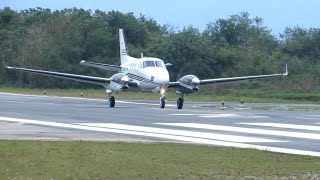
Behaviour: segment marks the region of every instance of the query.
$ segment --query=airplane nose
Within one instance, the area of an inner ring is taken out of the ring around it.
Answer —
[[[148,73],[150,75],[151,81],[152,81],[158,84],[168,84],[169,82],[169,75],[168,71],[164,68],[155,67],[154,69],[147,69],[149,70]]]
[[[162,84],[168,84],[169,80],[169,76],[165,74],[160,74],[162,75],[159,75],[157,79],[157,83]]]

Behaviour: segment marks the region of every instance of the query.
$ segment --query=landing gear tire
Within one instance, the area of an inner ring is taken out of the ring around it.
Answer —
[[[110,107],[114,107],[115,105],[115,100],[114,96],[110,96],[109,101],[109,105]]]
[[[160,108],[163,108],[161,109],[165,108],[165,97],[161,97],[160,100]]]
[[[177,109],[182,109],[184,100],[182,99],[184,98],[179,98],[177,101]]]

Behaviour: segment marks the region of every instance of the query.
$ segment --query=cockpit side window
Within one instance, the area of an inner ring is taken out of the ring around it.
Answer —
[[[150,67],[154,67],[155,66],[154,61],[144,61],[143,64],[143,68]]]
[[[164,63],[161,61],[155,61],[156,67],[164,67]]]

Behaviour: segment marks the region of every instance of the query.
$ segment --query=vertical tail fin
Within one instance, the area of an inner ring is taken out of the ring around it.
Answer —
[[[128,60],[129,55],[127,49],[125,40],[123,32],[123,29],[119,29],[119,33],[120,49],[120,54],[121,64],[123,64],[127,62]]]

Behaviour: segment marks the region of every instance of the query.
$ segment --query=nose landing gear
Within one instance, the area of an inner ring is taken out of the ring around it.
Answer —
[[[165,108],[165,105],[166,101],[165,103],[166,98],[165,95],[165,91],[166,89],[165,88],[161,88],[160,91],[160,96],[161,94],[160,101],[160,108],[163,109]]]
[[[161,109],[165,108],[165,97],[163,94],[160,98],[160,108],[163,108]]]

